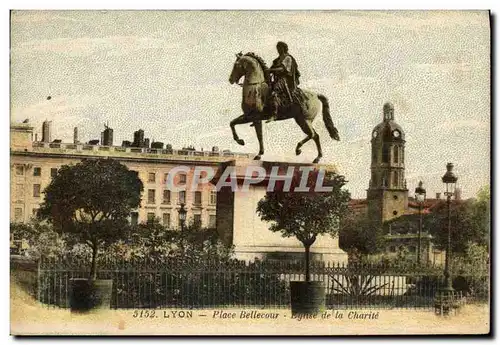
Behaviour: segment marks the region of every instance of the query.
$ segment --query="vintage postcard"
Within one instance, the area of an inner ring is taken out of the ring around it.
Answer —
[[[490,330],[490,13],[486,11],[237,11],[13,10],[10,17],[10,327],[12,335],[371,335],[488,334]]]

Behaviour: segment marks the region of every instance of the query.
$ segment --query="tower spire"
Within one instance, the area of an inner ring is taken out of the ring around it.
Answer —
[[[383,120],[386,121],[394,121],[394,106],[392,103],[388,102],[386,102],[383,107]]]

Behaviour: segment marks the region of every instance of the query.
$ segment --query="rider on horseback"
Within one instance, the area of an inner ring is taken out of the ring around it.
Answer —
[[[271,117],[265,122],[270,122],[277,119],[279,108],[287,108],[294,104],[299,104],[302,109],[305,98],[305,94],[298,88],[300,73],[298,69],[297,63],[294,57],[288,53],[288,45],[282,41],[278,42],[276,47],[279,54],[279,57],[274,60],[272,66],[266,71],[272,75],[271,86],[272,90],[270,102],[271,112]]]

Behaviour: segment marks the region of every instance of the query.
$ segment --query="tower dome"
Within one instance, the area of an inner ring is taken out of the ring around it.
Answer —
[[[372,133],[372,140],[391,141],[405,141],[405,134],[401,126],[394,121],[394,107],[392,103],[388,102],[383,105],[383,121],[373,128]]]

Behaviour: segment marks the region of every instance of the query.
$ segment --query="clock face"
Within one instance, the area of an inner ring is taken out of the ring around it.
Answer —
[[[393,136],[397,138],[401,137],[400,136],[400,132],[398,130],[394,130],[396,131],[393,131]]]
[[[376,131],[373,131],[373,135],[372,133],[374,139],[375,138],[378,136],[378,131],[374,130]]]

